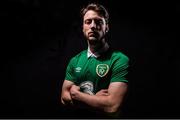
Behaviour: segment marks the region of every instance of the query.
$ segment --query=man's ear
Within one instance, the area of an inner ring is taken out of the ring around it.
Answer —
[[[106,28],[106,32],[105,30],[106,34],[109,30],[109,25],[107,23]]]

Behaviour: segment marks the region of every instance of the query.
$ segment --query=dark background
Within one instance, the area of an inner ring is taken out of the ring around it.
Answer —
[[[59,97],[66,67],[70,58],[82,50],[87,48],[86,42],[83,37],[81,29],[80,9],[90,1],[84,0],[80,2],[71,0],[51,0],[47,1],[41,0],[5,0],[0,2],[0,55],[1,60],[0,93],[0,118],[69,118],[69,116],[59,102]],[[179,3],[150,1],[149,2],[111,1],[98,1],[108,8],[110,15],[110,31],[108,35],[111,46],[122,51],[130,58],[129,83],[129,90],[128,97],[123,107],[124,115],[125,118],[180,118],[179,109],[180,105],[179,100],[179,73],[180,69],[178,47],[176,34],[179,24]],[[89,113],[83,112],[84,117]]]

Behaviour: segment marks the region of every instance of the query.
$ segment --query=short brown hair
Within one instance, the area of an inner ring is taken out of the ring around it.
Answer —
[[[87,11],[92,10],[98,13],[99,15],[104,17],[107,25],[108,21],[109,21],[109,14],[107,10],[106,11],[105,7],[99,4],[95,3],[91,3],[89,4],[84,8],[81,10],[81,14],[82,18],[83,18]]]

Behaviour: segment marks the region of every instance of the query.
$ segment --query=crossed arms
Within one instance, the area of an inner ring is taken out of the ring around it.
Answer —
[[[103,110],[104,112],[111,113],[117,112],[117,111],[121,105],[124,97],[127,91],[127,89],[128,85],[126,83],[122,82],[113,82],[109,85],[108,89],[103,89],[99,91],[94,95],[90,95],[82,92],[80,91],[80,87],[75,85],[73,82],[66,80],[65,79],[62,87],[61,100],[62,104],[66,105],[67,104],[73,104],[73,100],[77,100],[78,101],[86,104],[92,107]]]

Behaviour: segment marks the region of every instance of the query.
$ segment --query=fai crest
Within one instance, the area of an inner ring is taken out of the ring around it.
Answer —
[[[98,76],[103,77],[107,74],[109,70],[109,66],[106,64],[98,64],[96,68],[96,74],[97,72]]]

